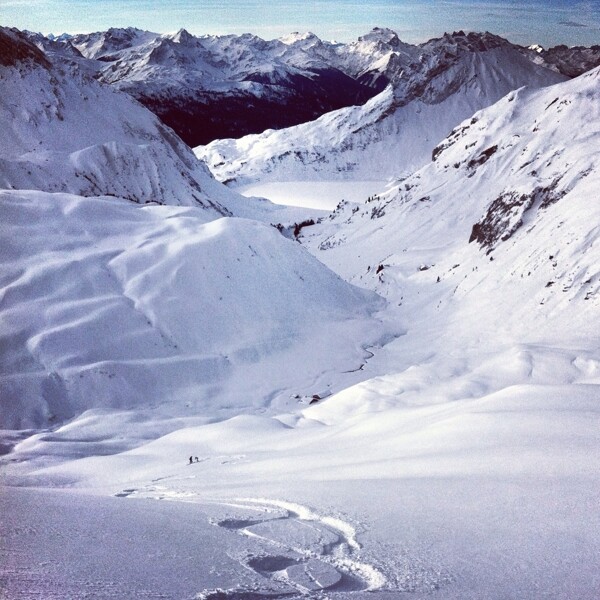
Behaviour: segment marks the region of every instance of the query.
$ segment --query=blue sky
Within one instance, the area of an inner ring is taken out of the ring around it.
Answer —
[[[539,43],[548,46],[564,43],[568,45],[582,45],[600,44],[600,0],[327,0],[283,0],[279,2],[255,0],[0,0],[0,24],[47,33],[99,31],[112,27],[134,26],[159,32],[169,32],[184,27],[194,34],[254,33],[268,39],[296,31],[312,31],[324,39],[350,41],[367,32],[374,26],[385,26],[394,29],[404,41],[415,43],[439,36],[445,32],[459,29],[479,31],[488,30],[521,44]]]

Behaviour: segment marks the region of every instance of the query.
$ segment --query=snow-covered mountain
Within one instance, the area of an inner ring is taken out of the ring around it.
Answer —
[[[98,79],[131,94],[156,113],[188,143],[195,145],[220,137],[238,136],[272,127],[283,127],[310,120],[324,113],[350,104],[363,102],[375,92],[322,58],[328,53],[305,43],[307,39],[266,41],[250,34],[239,36],[194,36],[185,30],[161,35],[129,28],[124,30],[115,29],[71,38],[70,43],[86,57],[95,61]],[[317,45],[326,46],[319,40]]]
[[[158,34],[132,27],[126,28],[110,28],[106,31],[74,35],[69,37],[68,41],[81,52],[81,54],[87,58],[99,60],[107,60],[113,53],[128,49],[135,48],[145,44],[153,42],[158,36]]]
[[[84,78],[80,56],[66,57],[59,47],[45,55],[14,32],[0,36],[3,126],[8,133],[0,174],[26,189],[0,189],[0,579],[5,597],[178,598],[229,600],[268,598],[425,598],[502,600],[509,597],[596,600],[599,596],[600,525],[598,503],[600,472],[599,230],[600,70],[541,89],[520,88],[466,119],[432,149],[427,163],[388,191],[339,208],[328,218],[295,226],[300,244],[261,222],[221,216],[219,206],[237,213],[243,201],[213,182],[217,203],[197,170],[182,170],[190,150],[135,102]],[[206,197],[183,206],[143,204],[77,187],[72,167],[99,165],[76,160],[86,147],[115,146],[97,130],[102,129],[128,144],[126,155],[152,145],[152,157],[124,171],[122,153],[107,153],[98,182],[109,189],[113,177],[119,193],[141,186],[155,160],[173,196],[199,184]],[[488,83],[506,63],[502,44],[465,63],[468,72]],[[456,93],[424,65],[421,96],[444,103]],[[87,195],[43,191],[39,170],[18,168],[19,160],[42,165],[46,159],[55,166],[47,181]],[[379,30],[362,43],[381,49],[400,44],[387,30]],[[412,102],[393,86],[384,91],[393,103]],[[312,36],[293,36],[299,45],[320,45]]]
[[[3,143],[0,152],[0,187],[7,189],[36,189],[49,192],[67,192],[87,196],[111,195],[126,198],[141,204],[149,202],[205,207],[214,216],[228,214],[227,201],[235,203],[238,197],[216,182],[185,144],[153,114],[127,95],[99,83],[80,71],[78,63],[60,60],[53,63],[19,32],[5,29],[0,32],[2,43],[12,51],[2,55],[12,58],[0,67],[0,126],[3,132]]]
[[[260,181],[333,180],[384,180],[403,176],[422,166],[428,161],[435,146],[458,123],[480,109],[493,103],[509,92],[522,86],[540,87],[564,80],[564,76],[534,64],[523,55],[519,49],[501,38],[490,34],[466,34],[458,32],[429,42],[421,47],[418,62],[408,53],[403,61],[398,54],[393,69],[388,61],[388,76],[392,83],[384,91],[361,107],[351,107],[327,114],[315,121],[284,130],[270,131],[236,140],[218,140],[196,150],[197,156],[206,161],[218,180],[239,185]]]
[[[522,337],[594,338],[600,301],[599,210],[595,191],[600,187],[600,68],[574,79],[542,89],[521,88],[462,123],[433,150],[433,160],[389,191],[362,204],[346,204],[339,207],[330,220],[302,232],[318,257],[348,280],[363,284],[408,305],[407,314],[423,314],[425,329],[434,312],[456,336],[457,328],[498,328]]]
[[[335,371],[352,369],[365,355],[360,345],[375,342],[370,314],[383,304],[376,295],[347,285],[293,241],[287,240],[273,227],[242,219],[225,218],[206,223],[205,212],[195,208],[139,206],[113,198],[87,198],[59,193],[2,190],[0,196],[2,231],[2,310],[3,336],[0,421],[4,429],[38,428],[65,422],[90,410],[114,410],[155,411],[155,418],[210,415],[232,416],[244,411],[289,401],[292,393],[323,393]],[[324,360],[329,353],[337,357],[332,361]]]
[[[166,404],[162,417],[185,414],[190,406],[210,412],[232,405],[240,412],[239,394],[247,394],[241,403],[254,409],[291,396],[282,389],[323,394],[333,382],[327,373],[345,368],[352,370],[365,354],[361,346],[378,341],[369,315],[384,304],[375,294],[352,288],[270,224],[230,217],[235,214],[271,222],[285,212],[264,201],[243,199],[216,181],[172,131],[129,96],[86,77],[75,63],[51,60],[16,30],[0,30],[0,126],[4,134],[0,158],[2,346],[0,382],[2,428],[23,429],[61,423],[92,409],[129,409],[143,411]],[[280,374],[264,381],[260,373],[272,368]],[[321,353],[332,353],[337,358],[327,367]],[[317,339],[322,351],[313,350]]]
[[[96,33],[44,37],[39,34],[27,33],[34,43],[50,55],[59,54],[78,61],[82,69],[132,95],[153,111],[190,145],[205,144],[215,139],[233,138],[274,128],[278,129],[309,121],[338,108],[360,104],[384,89],[390,83],[401,84],[409,78],[418,85],[419,74],[429,77],[436,61],[438,68],[454,51],[457,41],[446,36],[444,44],[436,40],[420,45],[405,44],[391,29],[377,27],[354,42],[345,44],[323,41],[311,33],[294,33],[276,40],[264,40],[254,35],[194,36],[184,29],[172,34],[159,34],[130,27],[125,29],[113,28]],[[595,66],[595,48],[568,49],[568,58],[562,46],[541,53],[514,45],[527,59],[571,76]],[[494,41],[494,35],[463,34],[459,44],[474,50],[482,50],[504,41]]]

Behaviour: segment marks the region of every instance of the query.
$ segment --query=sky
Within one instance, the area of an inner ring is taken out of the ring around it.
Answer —
[[[418,43],[454,30],[479,31],[487,30],[520,44],[538,43],[546,47],[559,44],[576,45],[600,44],[600,0],[282,0],[278,2],[258,0],[0,0],[0,24],[45,33],[72,33],[98,31],[113,27],[133,26],[161,33],[175,31],[183,27],[194,34],[253,33],[268,40],[296,31],[311,31],[323,39],[349,42],[378,26],[389,27],[395,30],[404,42]]]

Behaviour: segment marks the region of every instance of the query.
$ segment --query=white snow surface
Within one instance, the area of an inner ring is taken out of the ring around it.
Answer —
[[[595,600],[600,594],[600,470],[599,229],[600,69],[574,80],[540,90],[520,89],[463,122],[434,150],[435,160],[367,203],[342,203],[330,217],[301,231],[300,244],[283,238],[273,227],[246,219],[212,218],[201,207],[140,206],[122,199],[12,189],[0,192],[3,445],[0,504],[0,578],[6,598],[196,598],[208,600],[252,600],[275,598],[500,600],[513,597]]]
[[[256,196],[266,198],[278,205],[303,207],[325,211],[333,211],[341,201],[360,202],[383,191],[389,183],[385,181],[333,181],[298,181],[257,183],[246,186],[237,187],[235,191],[245,196],[251,197]],[[326,212],[322,216],[328,216]]]
[[[2,273],[3,331],[2,424],[9,429],[37,428],[76,417],[90,409],[151,409],[177,416],[201,413],[207,418],[238,414],[242,406],[261,411],[314,381],[316,394],[333,382],[326,373],[354,369],[365,353],[361,346],[377,342],[377,334],[369,315],[384,304],[374,293],[351,287],[327,269],[298,244],[283,237],[275,228],[250,220],[227,218],[206,223],[203,210],[155,206],[140,208],[124,200],[41,193],[0,191],[3,232]],[[264,370],[272,370],[272,377],[264,379]],[[336,360],[324,361],[330,353]]]

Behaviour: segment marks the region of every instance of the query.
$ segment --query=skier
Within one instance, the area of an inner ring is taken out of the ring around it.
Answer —
[[[193,462],[193,458],[191,455],[189,458],[189,464],[192,464]]]

